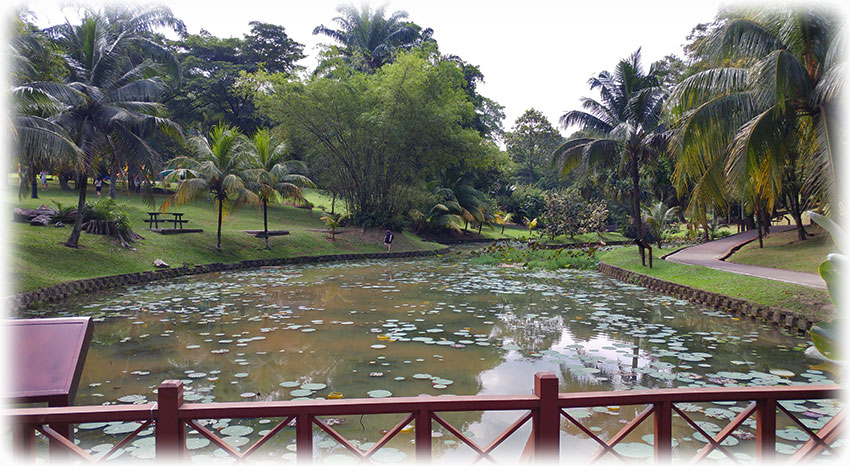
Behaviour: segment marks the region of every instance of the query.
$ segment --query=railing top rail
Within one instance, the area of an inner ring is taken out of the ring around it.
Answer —
[[[842,396],[842,387],[837,384],[824,385],[763,386],[745,387],[726,387],[680,388],[624,391],[592,392],[559,393],[559,407],[587,407],[605,405],[629,405],[648,404],[666,401],[675,402],[744,401],[755,401],[771,399],[780,400],[819,399],[838,398]]]
[[[8,408],[3,410],[3,417],[12,418],[17,422],[29,424],[64,423],[104,422],[109,421],[134,421],[155,419],[157,415],[157,403],[150,403],[134,405],[110,405],[55,407],[18,408]]]
[[[433,412],[503,410],[524,410],[537,408],[540,400],[536,395],[489,395],[485,396],[432,396],[326,400],[249,402],[188,403],[181,405],[178,415],[181,420],[197,419],[271,417],[283,417],[302,413],[316,416],[335,415],[408,413],[424,409]],[[718,387],[629,391],[560,393],[557,404],[559,408],[650,404],[665,401],[675,402],[743,401],[841,398],[842,390],[838,384],[762,387]],[[157,403],[137,405],[82,406],[27,408],[8,408],[2,411],[5,418],[14,418],[15,422],[33,424],[147,420],[157,418]]]
[[[182,405],[179,415],[181,419],[203,419],[220,417],[227,412],[227,417],[246,418],[262,416],[269,417],[281,417],[303,413],[315,416],[334,415],[411,413],[425,408],[433,412],[449,411],[522,410],[532,409],[538,407],[539,399],[532,395],[489,395],[485,396],[431,396],[353,399],[262,402],[193,403]]]

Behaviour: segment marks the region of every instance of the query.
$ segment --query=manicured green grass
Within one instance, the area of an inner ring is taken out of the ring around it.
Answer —
[[[184,218],[190,221],[184,228],[203,228],[203,233],[163,235],[149,231],[144,220],[148,218],[147,212],[155,210],[136,195],[119,190],[117,201],[124,206],[130,218],[133,229],[144,237],[134,251],[124,248],[110,238],[82,233],[80,240],[81,249],[71,249],[62,244],[70,233],[71,227],[38,227],[14,222],[9,228],[11,271],[15,281],[12,290],[17,293],[66,281],[108,275],[153,270],[152,262],[158,258],[173,266],[180,266],[184,263],[199,264],[277,257],[386,251],[383,241],[383,231],[346,228],[338,230],[335,241],[331,240],[318,209],[309,210],[288,206],[269,206],[269,230],[281,229],[290,231],[290,235],[270,237],[272,251],[266,251],[264,240],[247,234],[242,230],[263,230],[262,210],[248,206],[227,215],[222,223],[222,252],[215,251],[217,211],[212,201],[200,199],[186,205],[169,208],[169,212],[184,212]],[[48,191],[39,191],[40,199],[18,198],[15,188],[8,188],[9,201],[16,206],[34,208],[42,204],[54,207],[52,200],[57,200],[64,205],[76,205],[77,193],[62,191],[51,183]],[[439,249],[441,245],[424,241],[411,234],[396,235],[392,251],[424,250]],[[160,194],[156,198],[157,208],[167,196]],[[89,200],[97,200],[94,190],[90,185]]]
[[[303,189],[304,196],[309,202],[313,204],[316,209],[323,210],[330,213],[333,205],[334,214],[347,213],[347,209],[341,199],[337,198],[335,203],[333,203],[333,198],[323,192],[313,189]]]
[[[760,304],[779,307],[797,312],[815,321],[826,320],[835,312],[826,291],[775,281],[721,271],[704,267],[674,263],[661,260],[660,256],[670,251],[653,249],[653,269],[642,266],[636,247],[630,246],[611,250],[600,255],[600,261],[615,266],[661,279],[732,297],[742,298]]]
[[[812,273],[816,273],[820,264],[825,260],[827,255],[838,251],[825,232],[817,227],[806,227],[807,232],[816,234],[803,241],[798,241],[796,230],[792,230],[776,233],[772,233],[763,239],[764,248],[759,248],[758,241],[754,241],[744,246],[727,259],[727,261],[745,264],[756,265]]]

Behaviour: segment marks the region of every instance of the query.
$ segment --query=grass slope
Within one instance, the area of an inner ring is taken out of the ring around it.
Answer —
[[[152,262],[158,258],[171,265],[237,262],[241,260],[308,255],[377,252],[387,251],[383,244],[383,231],[375,229],[345,228],[338,230],[335,241],[331,241],[319,210],[310,210],[287,206],[269,206],[269,230],[278,229],[290,230],[290,235],[270,237],[272,249],[267,252],[263,239],[247,234],[242,230],[263,230],[262,211],[247,205],[224,218],[222,226],[222,252],[215,251],[217,211],[213,203],[203,198],[168,211],[185,212],[184,218],[190,221],[184,228],[203,228],[203,233],[164,235],[151,232],[144,221],[152,209],[136,195],[125,191],[118,194],[117,201],[124,206],[131,220],[133,228],[145,238],[133,251],[123,248],[110,238],[82,233],[78,250],[63,246],[72,228],[39,227],[13,222],[9,227],[11,271],[15,281],[11,291],[22,292],[66,281],[115,274],[152,270]],[[52,200],[76,206],[76,192],[66,192],[51,184],[48,191],[39,191],[39,199],[18,198],[14,187],[7,190],[10,202],[16,206],[35,208],[42,204],[54,207]],[[441,248],[439,244],[426,242],[411,234],[396,234],[392,251],[428,250]],[[167,197],[161,194],[156,197],[157,206]],[[92,187],[87,199],[97,200]]]
[[[653,249],[653,268],[642,267],[636,247],[629,246],[611,250],[600,255],[600,261],[615,266],[661,279],[732,297],[742,298],[760,304],[779,307],[797,312],[815,321],[830,319],[834,311],[827,292],[807,287],[726,272],[699,266],[674,263],[661,260],[660,256],[670,251]]]
[[[798,241],[796,229],[778,233],[772,233],[763,239],[764,248],[759,248],[756,240],[744,246],[727,259],[727,261],[739,263],[792,270],[801,272],[816,273],[819,266],[825,259],[827,255],[837,251],[827,234],[822,229],[815,227],[806,227],[807,231],[815,235],[804,241]]]

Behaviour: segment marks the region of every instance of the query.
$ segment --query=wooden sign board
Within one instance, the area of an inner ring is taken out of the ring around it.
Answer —
[[[23,403],[47,402],[49,406],[72,406],[75,397],[92,335],[91,317],[74,318],[52,318],[11,320],[4,323],[10,330],[11,343],[11,377],[8,385],[10,392],[2,396],[12,402]]]

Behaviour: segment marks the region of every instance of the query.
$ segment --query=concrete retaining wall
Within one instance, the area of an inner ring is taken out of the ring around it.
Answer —
[[[11,309],[21,309],[41,303],[57,302],[73,296],[102,291],[116,287],[145,283],[152,281],[212,272],[246,269],[267,266],[331,262],[338,261],[389,258],[403,258],[429,256],[448,253],[449,247],[437,250],[427,251],[418,251],[324,255],[320,256],[303,256],[249,260],[228,264],[216,263],[185,267],[179,267],[93,278],[62,283],[8,297],[6,305]]]
[[[655,278],[603,263],[599,263],[599,270],[609,276],[618,280],[639,285],[665,294],[692,302],[704,305],[740,316],[762,321],[791,330],[801,332],[809,330],[815,323],[795,312],[780,308],[753,303],[744,299],[730,297]]]

